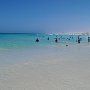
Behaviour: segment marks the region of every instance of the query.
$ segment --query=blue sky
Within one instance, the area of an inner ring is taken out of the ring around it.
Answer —
[[[26,32],[26,33],[31,32],[44,32],[49,33],[66,32],[89,32],[90,30],[90,0],[0,0],[0,32],[7,32],[12,33],[17,32],[21,33]]]

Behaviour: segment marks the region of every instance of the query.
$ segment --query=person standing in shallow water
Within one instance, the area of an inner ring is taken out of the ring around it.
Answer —
[[[37,37],[36,42],[39,42],[39,39]]]
[[[58,41],[56,37],[55,40],[56,44]]]
[[[82,42],[81,41],[81,39],[78,35],[78,43]]]
[[[90,42],[90,37],[88,37],[88,42]]]
[[[55,41],[57,44],[58,40],[57,36],[56,35]]]
[[[46,39],[49,40],[49,37]]]

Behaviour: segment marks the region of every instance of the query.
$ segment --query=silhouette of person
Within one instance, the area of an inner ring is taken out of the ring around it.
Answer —
[[[90,37],[88,37],[88,42],[90,42]]]
[[[49,40],[49,37],[46,39]]]
[[[58,41],[56,37],[55,40],[56,44]]]
[[[36,42],[39,42],[39,39],[37,37]]]
[[[79,35],[78,38],[78,43],[80,43],[82,39],[82,37],[81,39]]]

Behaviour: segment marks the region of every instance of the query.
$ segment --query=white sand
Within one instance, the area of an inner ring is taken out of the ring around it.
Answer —
[[[25,51],[24,56],[20,57],[18,55],[17,59],[29,59],[25,62],[20,62],[17,64],[11,65],[11,66],[0,69],[0,90],[90,90],[90,51],[89,47],[79,46],[71,46],[73,47],[56,48],[44,49],[44,51],[42,50],[37,50],[32,54],[28,52],[26,52]],[[22,55],[22,54],[23,53],[19,54]]]

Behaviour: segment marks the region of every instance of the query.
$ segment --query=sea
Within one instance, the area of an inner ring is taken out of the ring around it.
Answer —
[[[90,90],[90,42],[88,42],[88,37],[90,37],[90,35],[88,34],[56,34],[36,33],[1,33],[0,36],[0,90]],[[35,42],[38,38],[39,42]],[[79,44],[78,39],[80,39],[80,43]],[[57,42],[56,40],[57,38]]]
[[[40,47],[45,46],[46,46],[50,45],[52,48],[52,45],[56,45],[55,40],[55,38],[58,38],[58,42],[60,45],[71,44],[77,44],[78,36],[80,37],[78,38],[82,38],[81,43],[82,44],[86,44],[88,43],[88,39],[89,35],[86,34],[82,35],[84,34],[80,35],[74,34],[75,35],[63,34],[48,34],[34,33],[24,34],[23,32],[22,34],[18,33],[11,33],[13,34],[7,33],[2,33],[4,34],[0,34],[0,49],[21,49],[34,48],[40,46]],[[35,42],[37,38],[39,39],[39,43],[37,43]],[[49,37],[49,41],[48,39]]]

